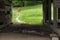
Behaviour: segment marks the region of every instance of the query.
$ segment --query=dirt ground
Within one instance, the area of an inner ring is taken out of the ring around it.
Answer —
[[[0,40],[50,40],[50,38],[48,37],[43,37],[35,35],[28,35],[17,33],[0,33]]]

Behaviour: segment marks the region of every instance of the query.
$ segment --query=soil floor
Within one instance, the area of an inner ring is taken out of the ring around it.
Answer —
[[[52,40],[48,37],[46,37],[44,36],[45,37],[34,35],[29,35],[17,33],[0,33],[0,40]]]

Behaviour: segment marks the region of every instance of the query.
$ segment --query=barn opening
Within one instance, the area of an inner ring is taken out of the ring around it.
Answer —
[[[19,24],[17,23],[22,24],[39,24],[39,25],[43,23],[43,6],[42,1],[19,1],[15,0],[15,1],[12,0],[12,22],[15,24]]]

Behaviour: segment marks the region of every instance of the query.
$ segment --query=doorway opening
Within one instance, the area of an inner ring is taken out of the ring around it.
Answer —
[[[17,1],[12,1],[12,7],[13,5],[12,10],[12,22],[15,24],[19,24],[17,23],[22,24],[39,24],[39,25],[43,23],[43,9],[42,11],[43,6],[42,1],[19,1],[15,0]]]

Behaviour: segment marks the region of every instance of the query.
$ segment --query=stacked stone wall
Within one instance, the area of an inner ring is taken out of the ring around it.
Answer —
[[[12,0],[0,0],[0,27],[2,27],[11,23],[12,17],[12,12],[11,14],[12,10],[11,12],[11,6]]]

